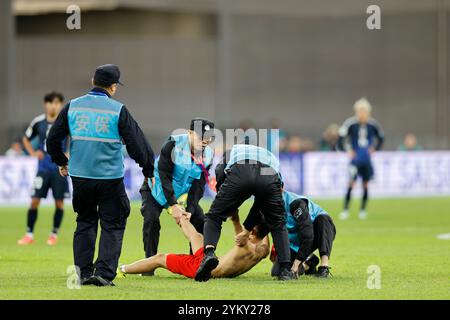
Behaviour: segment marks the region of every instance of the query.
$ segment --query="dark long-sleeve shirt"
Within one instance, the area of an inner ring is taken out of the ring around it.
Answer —
[[[175,146],[175,141],[169,138],[163,145],[158,163],[158,171],[160,178],[164,195],[167,201],[169,206],[171,206],[177,203],[177,199],[175,197],[174,191],[172,183],[173,179],[173,173],[175,165],[172,160],[172,151]],[[205,175],[203,172],[200,179],[195,179],[188,193],[187,208],[186,207],[187,212],[194,212],[194,207],[196,206],[203,195],[206,181]],[[208,166],[207,170],[211,169]]]
[[[344,150],[344,142],[348,137],[350,144],[351,148],[356,152],[360,150],[366,150],[371,147],[373,147],[377,150],[380,150],[383,144],[384,140],[384,133],[380,125],[376,120],[372,118],[365,124],[359,123],[356,117],[352,117],[347,119],[341,127],[339,131],[339,139],[337,145],[338,149]]]
[[[119,117],[119,133],[125,144],[129,156],[139,164],[145,177],[149,178],[153,177],[154,163],[154,153],[138,124],[133,118],[126,107],[124,105],[121,109]],[[61,141],[70,134],[68,119],[68,113],[70,104],[67,104],[59,114],[48,135],[47,140],[47,151],[51,156],[53,162],[60,166],[64,166],[68,164],[68,159],[63,151]],[[100,88],[95,88],[91,91],[105,93],[110,97],[107,91]]]
[[[313,223],[309,211],[308,204],[307,200],[303,199],[298,199],[292,203],[290,207],[291,213],[297,221],[298,225],[298,232],[297,232],[299,240],[299,249],[297,253],[296,259],[304,262],[309,255],[313,252],[314,232]]]
[[[218,191],[225,180],[226,176],[225,171],[226,166],[231,154],[231,148],[223,153],[222,160],[219,164],[218,163],[215,170],[216,180],[216,190]]]

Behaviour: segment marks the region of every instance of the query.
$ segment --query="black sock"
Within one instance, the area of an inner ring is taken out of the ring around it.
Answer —
[[[57,234],[61,225],[63,217],[64,210],[63,209],[59,209],[57,208],[54,213],[53,226],[52,233]]]
[[[353,188],[349,187],[346,194],[344,205],[344,210],[348,210],[349,204],[351,199],[351,195],[352,189]]]
[[[365,210],[366,208],[366,206],[368,198],[368,188],[364,188],[363,196],[362,198],[361,211]]]
[[[36,220],[37,220],[37,209],[30,209],[28,210],[27,219],[27,232],[29,233],[33,233],[34,228]]]

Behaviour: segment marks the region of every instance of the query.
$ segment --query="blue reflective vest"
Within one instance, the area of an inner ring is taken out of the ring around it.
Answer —
[[[248,160],[256,161],[269,166],[273,169],[278,173],[280,172],[280,165],[278,160],[273,153],[268,150],[264,148],[253,145],[237,144],[232,147],[230,154],[229,159],[225,169],[226,171],[230,169],[232,165],[240,162],[243,163]]]
[[[188,134],[182,134],[178,135],[173,135],[169,138],[175,141],[175,145],[172,151],[172,158],[174,165],[172,184],[176,200],[182,195],[190,191],[193,181],[200,179],[203,172],[202,168],[192,160],[190,143]],[[159,157],[155,160],[154,171],[155,184],[152,188],[152,194],[155,200],[162,206],[166,208],[168,207],[167,199],[164,194],[158,169]],[[205,147],[203,154],[203,163],[205,168],[209,167],[212,164],[214,152],[210,147]],[[151,181],[149,181],[149,185],[152,186]]]
[[[90,92],[90,93],[75,99],[71,100],[68,112],[68,120],[71,140],[70,147],[69,172],[70,176],[94,179],[111,179],[122,178],[124,175],[124,168],[122,150],[122,144],[118,126],[120,113],[123,104],[110,98],[106,94],[99,92]]]
[[[298,199],[304,199],[308,201],[308,207],[310,216],[313,223],[318,215],[329,214],[317,204],[307,197],[296,194],[292,192],[284,191],[283,196],[285,208],[284,209],[286,221],[286,225],[288,232],[289,240],[290,244],[290,248],[296,252],[298,252],[299,248],[299,226],[297,221],[291,213],[290,210],[290,204],[294,201]]]

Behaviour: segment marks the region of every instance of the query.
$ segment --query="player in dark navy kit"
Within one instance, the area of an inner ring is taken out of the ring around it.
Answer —
[[[366,208],[368,197],[368,184],[373,176],[374,172],[371,160],[371,155],[376,151],[380,150],[384,141],[384,134],[378,122],[370,117],[371,111],[371,105],[367,99],[363,98],[354,103],[355,116],[346,120],[340,129],[339,136],[338,146],[340,150],[349,149],[351,160],[349,168],[350,174],[350,181],[345,198],[344,209],[340,215],[340,219],[347,219],[349,216],[349,205],[351,197],[351,193],[358,176],[362,178],[363,184],[363,194],[359,217],[361,219],[367,218]],[[344,147],[344,142],[348,139],[347,148]]]
[[[23,140],[23,144],[29,155],[38,158],[38,171],[35,179],[33,185],[31,205],[28,211],[27,220],[27,230],[25,236],[18,241],[18,244],[23,245],[33,244],[34,240],[33,230],[37,219],[38,209],[41,199],[46,197],[50,188],[55,202],[55,211],[53,221],[53,227],[47,242],[48,246],[57,244],[57,235],[63,218],[64,202],[64,198],[69,197],[68,183],[67,178],[60,175],[58,167],[52,162],[51,157],[47,154],[45,146],[47,135],[50,130],[62,107],[64,99],[62,93],[53,92],[45,95],[44,100],[45,113],[33,119],[26,131]],[[31,142],[35,137],[38,141],[38,147],[34,149]]]

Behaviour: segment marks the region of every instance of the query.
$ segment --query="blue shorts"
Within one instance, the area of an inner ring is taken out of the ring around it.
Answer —
[[[51,171],[39,171],[37,174],[33,184],[33,189],[31,194],[32,198],[46,198],[50,188],[52,190],[53,198],[56,200],[62,200],[70,197],[69,190],[68,181],[67,177],[62,177],[56,169]]]
[[[373,167],[371,162],[367,162],[351,162],[349,167],[350,179],[354,181],[356,181],[359,176],[364,181],[362,182],[367,182],[371,180],[373,178],[374,172]]]

